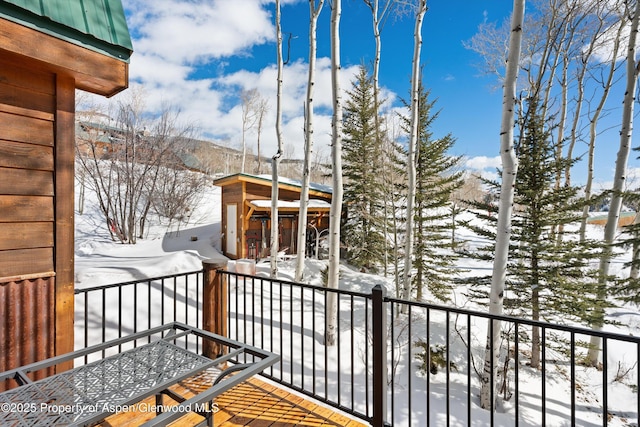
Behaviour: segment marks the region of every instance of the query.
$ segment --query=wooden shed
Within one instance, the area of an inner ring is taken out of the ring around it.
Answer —
[[[106,96],[112,96],[128,87],[128,61],[133,50],[121,0],[49,0],[42,2],[26,0],[0,0],[0,372],[8,369],[74,350],[74,162],[75,90],[79,89]]]
[[[248,258],[259,259],[269,256],[271,225],[271,198],[272,180],[271,176],[238,173],[217,179],[213,183],[222,188],[222,246],[224,255],[232,259]],[[279,198],[278,207],[279,249],[287,254],[295,254],[301,190],[300,181],[281,178],[278,183]],[[317,184],[310,184],[309,205],[306,221],[308,226],[318,233],[328,228],[330,204],[332,192],[330,187]]]

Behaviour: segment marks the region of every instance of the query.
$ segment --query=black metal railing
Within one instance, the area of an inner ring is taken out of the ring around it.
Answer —
[[[203,270],[160,277],[92,287],[75,289],[75,349],[77,350],[176,321],[200,328],[202,320]],[[186,344],[200,350],[200,341]]]
[[[637,425],[640,410],[639,385],[640,338],[591,330],[416,302],[409,302],[385,296],[381,285],[355,291],[329,289],[317,286],[223,271],[219,271],[227,288],[228,337],[281,355],[281,361],[263,374],[270,379],[376,425],[421,426],[465,425],[516,426],[563,425],[605,426],[615,418],[622,425]],[[185,274],[76,291],[76,346],[84,346],[175,320],[201,327],[203,272]],[[499,385],[490,387],[491,401],[499,402],[493,411],[481,409],[479,397],[489,321],[501,320],[501,365],[489,367],[498,371]],[[337,305],[336,345],[325,347],[326,307],[333,297]],[[587,367],[583,362],[592,336],[601,337],[600,366]],[[540,367],[531,367],[532,333],[536,327],[540,332],[541,354]]]
[[[282,360],[264,373],[267,378],[366,420],[372,418],[372,371],[371,346],[372,318],[371,294],[326,288],[281,280],[275,280],[236,273],[224,272],[228,279],[229,337],[280,355]],[[324,346],[326,321],[325,310],[328,300],[333,297],[337,299],[337,325],[335,346]]]

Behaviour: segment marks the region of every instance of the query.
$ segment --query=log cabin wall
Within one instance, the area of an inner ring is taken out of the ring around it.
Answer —
[[[20,66],[0,58],[0,356],[0,372],[9,369],[73,350],[73,279],[73,149],[74,80],[48,72]],[[53,372],[35,374],[36,379]],[[0,384],[1,389],[12,384]]]

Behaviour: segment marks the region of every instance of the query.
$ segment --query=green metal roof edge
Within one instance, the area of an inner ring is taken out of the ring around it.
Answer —
[[[0,1],[0,17],[33,29],[91,50],[100,53],[107,55],[125,62],[129,62],[133,50],[129,33],[125,22],[124,27],[126,29],[126,37],[120,32],[119,45],[111,43],[67,25],[55,21],[45,16],[39,15],[28,10],[4,1]],[[124,12],[119,1],[120,11],[113,11],[112,16],[115,14],[121,16],[124,21]],[[126,40],[120,40],[122,38]]]

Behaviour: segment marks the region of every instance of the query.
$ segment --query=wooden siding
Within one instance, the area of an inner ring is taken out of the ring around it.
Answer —
[[[75,83],[71,77],[15,65],[3,55],[0,60],[0,370],[9,369],[73,350],[73,234],[74,198],[73,194],[74,172],[74,133]],[[12,384],[0,384],[4,388]],[[65,369],[69,364],[58,368]]]
[[[35,72],[0,62],[0,274],[0,278],[36,274],[45,274],[54,271],[53,249],[54,245],[54,143],[55,75]]]

